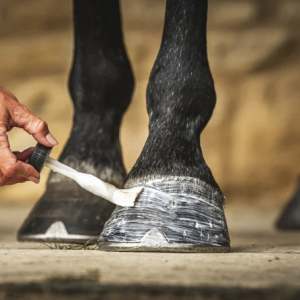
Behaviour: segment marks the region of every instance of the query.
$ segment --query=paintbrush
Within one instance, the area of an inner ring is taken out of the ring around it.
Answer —
[[[119,189],[112,185],[101,180],[93,175],[79,172],[72,168],[67,166],[60,162],[48,156],[53,148],[46,147],[38,143],[35,148],[28,162],[30,164],[40,173],[44,165],[49,168],[53,171],[72,179],[76,182],[83,188],[88,191],[117,205],[125,207],[133,207],[137,198],[142,191],[144,187],[136,187],[129,189]]]

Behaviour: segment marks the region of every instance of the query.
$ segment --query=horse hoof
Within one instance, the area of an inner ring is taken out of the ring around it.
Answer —
[[[289,201],[278,220],[277,219],[276,226],[277,228],[283,230],[300,230],[300,178],[299,176],[298,185],[295,192],[295,193]]]
[[[87,192],[75,183],[70,180],[66,180],[57,184],[50,183],[45,193],[37,203],[25,221],[18,233],[18,241],[48,242],[73,243],[83,244],[88,242],[92,244],[96,242],[103,227],[115,207],[115,205],[92,194]]]
[[[125,207],[117,207],[105,225],[103,230],[100,236],[98,245],[101,250],[110,251],[134,251],[173,252],[228,252],[230,249],[230,241],[227,226],[223,209],[223,195],[219,191],[198,179],[186,177],[168,177],[168,178],[152,180],[144,182],[139,182],[125,187],[144,186],[144,190],[136,201],[135,207],[123,208]]]

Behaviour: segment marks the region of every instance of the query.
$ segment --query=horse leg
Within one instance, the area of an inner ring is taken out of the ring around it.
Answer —
[[[216,252],[228,251],[230,243],[223,207],[223,195],[203,157],[200,145],[200,134],[210,119],[215,105],[215,93],[213,80],[208,63],[206,45],[207,0],[167,0],[164,30],[161,46],[150,77],[147,92],[147,107],[149,115],[149,135],[141,154],[126,180],[125,187],[144,186],[144,190],[138,199],[135,207],[131,208],[117,207],[106,224],[99,239],[99,247],[104,250],[139,251],[203,252],[207,251]]]
[[[134,82],[132,73],[123,42],[119,5],[119,0],[102,1],[74,0],[74,34],[75,38],[74,59],[69,81],[69,88],[75,110],[73,128],[69,139],[59,160],[81,172],[90,173],[117,186],[121,186],[126,175],[122,160],[122,156],[119,141],[119,129],[122,117],[130,102],[133,89]],[[85,191],[74,182],[53,172],[49,179],[46,192],[38,202],[19,231],[19,240],[74,242],[85,242],[90,239],[98,238],[105,222],[109,217],[115,206],[112,204]]]

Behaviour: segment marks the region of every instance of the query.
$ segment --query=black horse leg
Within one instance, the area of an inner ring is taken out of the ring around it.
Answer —
[[[167,0],[165,23],[162,41],[159,53],[150,76],[147,92],[147,107],[150,119],[149,128],[149,136],[139,158],[127,178],[125,187],[140,186],[145,187],[134,208],[123,208],[117,207],[102,231],[99,246],[105,250],[142,251],[228,251],[230,243],[223,208],[223,196],[210,170],[204,160],[200,146],[200,134],[210,119],[215,105],[215,93],[213,80],[208,63],[206,44],[207,0]]]
[[[133,89],[133,76],[123,43],[119,6],[118,0],[100,0],[96,1],[74,0],[75,51],[73,64],[70,76],[69,87],[75,109],[73,130],[67,144],[60,158],[62,162],[82,172],[93,174],[120,187],[126,175],[124,169],[119,141],[119,129],[122,117],[129,104]],[[85,191],[72,181],[58,174],[52,173],[48,182],[47,190],[28,217],[19,232],[19,240],[45,240],[65,242],[84,242],[90,239],[98,238],[105,222],[109,217],[114,208],[114,205]]]

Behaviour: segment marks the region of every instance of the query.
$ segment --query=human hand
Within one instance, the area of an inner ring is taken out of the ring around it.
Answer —
[[[48,147],[52,147],[58,144],[54,137],[50,133],[46,122],[29,112],[29,111],[23,104],[19,103],[16,97],[8,91],[0,87],[0,186],[20,183],[29,180],[35,183],[39,183],[40,175],[32,166],[26,163],[34,148],[29,148],[22,152],[11,152],[7,134],[8,130],[9,131],[14,127],[22,128],[36,139],[36,141]]]

